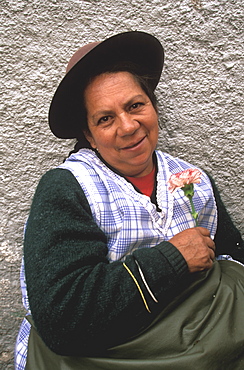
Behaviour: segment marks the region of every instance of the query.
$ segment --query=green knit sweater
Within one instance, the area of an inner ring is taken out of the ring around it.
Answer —
[[[106,237],[93,220],[89,205],[81,188],[74,176],[68,170],[55,169],[45,173],[38,186],[33,201],[25,234],[24,251],[27,288],[31,311],[37,330],[48,347],[58,354],[78,356],[97,355],[106,348],[122,343],[145,328],[166,305],[194,279],[194,274],[189,274],[186,262],[180,252],[170,242],[163,242],[153,248],[143,248],[126,257],[126,263],[140,284],[151,311],[147,311],[135,283],[124,267],[121,262],[108,263]],[[244,261],[244,249],[240,235],[232,223],[219,198],[217,190],[216,191],[219,210],[219,223],[216,239],[219,252],[230,254],[234,257]],[[159,303],[155,303],[145,289],[134,259],[138,261],[148,283]]]

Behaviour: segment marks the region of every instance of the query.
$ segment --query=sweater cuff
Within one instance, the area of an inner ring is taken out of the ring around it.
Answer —
[[[176,274],[176,275],[180,276],[185,275],[186,272],[189,272],[187,263],[183,256],[177,248],[171,243],[167,241],[165,241],[154,247],[159,250],[162,255],[166,258],[174,270]]]
[[[159,295],[163,294],[167,291],[171,291],[175,289],[179,284],[182,280],[182,277],[189,274],[188,266],[183,256],[174,245],[169,242],[165,241],[150,249],[146,248],[138,249],[133,253],[134,257],[138,262],[148,284],[155,296],[159,298]]]

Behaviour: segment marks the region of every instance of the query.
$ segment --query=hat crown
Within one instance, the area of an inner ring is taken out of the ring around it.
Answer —
[[[77,63],[87,54],[95,47],[101,42],[91,42],[93,43],[89,43],[79,48],[73,55],[69,61],[66,70],[66,74],[71,70],[73,66]]]

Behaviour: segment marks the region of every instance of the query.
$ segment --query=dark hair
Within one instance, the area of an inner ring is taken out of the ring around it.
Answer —
[[[88,79],[82,92],[81,103],[82,106],[81,117],[80,117],[83,122],[83,128],[82,132],[89,130],[88,126],[87,117],[87,113],[84,98],[84,92],[87,86],[98,76],[102,74],[110,74],[120,72],[128,72],[131,74],[142,89],[149,98],[155,110],[158,111],[157,104],[157,99],[153,89],[150,82],[152,79],[152,77],[147,75],[141,75],[135,72],[138,70],[138,66],[136,66],[131,63],[122,63],[100,71]],[[74,148],[69,154],[77,152],[80,148],[91,148],[90,144],[84,137],[82,134],[81,137],[77,137],[77,142]]]

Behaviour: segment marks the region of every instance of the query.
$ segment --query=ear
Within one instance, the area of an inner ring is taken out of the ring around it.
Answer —
[[[97,147],[94,139],[89,130],[87,130],[83,131],[83,132],[86,139],[90,144],[93,149],[96,149]]]

